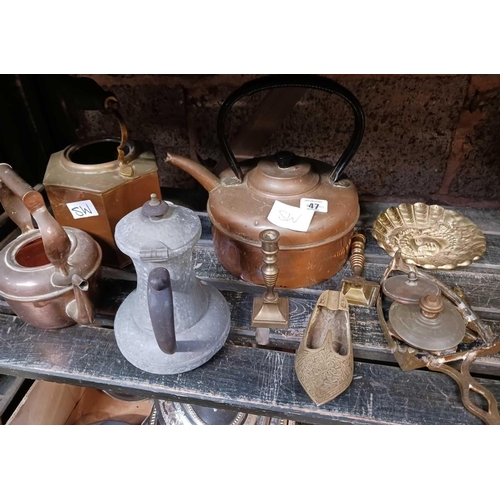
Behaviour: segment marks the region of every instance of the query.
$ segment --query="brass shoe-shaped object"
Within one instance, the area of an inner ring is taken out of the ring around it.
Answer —
[[[295,367],[297,376],[304,389],[317,406],[327,403],[347,389],[353,379],[354,365],[348,306],[347,299],[341,292],[333,291],[325,291],[320,296],[309,321],[308,325],[296,354]]]

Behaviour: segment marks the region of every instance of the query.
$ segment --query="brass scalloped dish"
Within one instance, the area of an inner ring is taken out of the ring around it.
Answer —
[[[392,257],[399,249],[405,263],[419,266],[428,269],[451,269],[461,266],[465,266],[478,259],[484,254],[486,247],[486,240],[481,230],[469,219],[457,212],[445,209],[437,205],[427,205],[423,203],[403,204],[389,208],[378,216],[373,227],[373,235],[379,245]]]

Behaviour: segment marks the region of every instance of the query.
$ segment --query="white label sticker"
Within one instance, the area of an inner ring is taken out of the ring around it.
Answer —
[[[92,202],[93,201],[87,200],[83,200],[81,201],[68,203],[66,204],[72,215],[74,219],[77,219],[91,217],[99,215],[95,207]]]
[[[298,207],[291,206],[278,201],[275,201],[273,206],[267,218],[271,222],[277,226],[301,232],[307,232],[311,221],[314,215],[314,211],[310,210],[304,210]]]
[[[324,213],[328,213],[328,200],[315,199],[303,198],[300,201],[300,208],[306,210],[310,210]]]

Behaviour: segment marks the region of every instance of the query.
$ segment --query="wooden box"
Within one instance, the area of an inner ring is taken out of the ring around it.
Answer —
[[[105,420],[116,420],[139,426],[150,414],[152,410],[152,400],[146,400],[130,402],[118,400],[109,396],[103,392],[93,389],[43,381],[36,381],[29,390],[6,424],[7,425],[90,425]]]

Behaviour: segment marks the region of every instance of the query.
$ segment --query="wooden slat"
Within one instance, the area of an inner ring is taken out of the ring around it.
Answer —
[[[27,377],[104,389],[120,389],[127,393],[167,399],[208,404],[262,414],[280,416],[306,422],[325,423],[338,421],[347,423],[422,424],[479,424],[479,420],[464,409],[455,383],[445,375],[426,371],[402,372],[399,368],[375,364],[356,362],[354,379],[349,389],[333,401],[318,408],[309,399],[295,376],[293,355],[283,352],[226,345],[214,358],[198,369],[182,374],[167,376],[149,374],[135,368],[122,357],[115,342],[112,330],[95,327],[72,327],[62,330],[39,330],[26,325],[16,317],[0,315],[0,371]],[[500,381],[479,379],[499,399]]]
[[[461,287],[470,300],[472,306],[479,311],[489,311],[496,314],[500,313],[500,281],[497,273],[489,269],[477,269],[473,271],[469,267],[446,271],[428,271],[435,276],[450,286],[457,286]],[[229,275],[216,258],[211,246],[197,246],[194,252],[195,267],[197,276],[218,285],[222,289],[236,289],[240,287],[251,286],[243,283],[238,279]],[[319,284],[306,288],[290,290],[290,294],[300,296],[304,294],[319,295],[324,289],[339,290],[341,279],[353,275],[348,264],[333,277]],[[364,272],[366,279],[379,282],[389,262],[389,257],[386,263],[373,262],[370,256],[366,256],[367,259]]]
[[[486,245],[486,250],[483,256],[478,260],[465,267],[456,268],[453,272],[464,270],[472,270],[480,272],[483,270],[488,271],[496,271],[500,272],[500,233],[489,232],[485,233]],[[368,260],[372,262],[379,262],[387,265],[391,258],[377,243],[375,239],[371,235],[371,231],[368,227],[367,234],[367,239],[365,249],[365,254]],[[205,213],[198,212],[202,225],[202,234],[199,245],[202,246],[213,246],[210,221],[208,217]],[[497,214],[500,220],[500,213]]]
[[[381,330],[375,308],[350,307],[350,316],[354,353],[356,358],[362,360],[383,362],[396,365],[396,361],[389,349]],[[311,313],[317,301],[317,295],[307,295],[302,297],[290,296],[290,325],[288,329],[271,329],[270,336],[270,346],[293,351],[297,349],[308,322]],[[253,297],[260,294],[257,287],[248,287],[248,291],[222,291],[231,308],[231,331],[229,341],[242,345],[255,345],[255,330],[250,327]],[[132,281],[113,280],[105,279],[103,283],[103,299],[97,305],[98,316],[95,321],[96,326],[112,328],[114,316],[120,304],[131,291],[135,289],[136,283]],[[477,359],[472,368],[473,373],[500,376],[500,355]],[[500,334],[500,319],[498,320],[485,320],[496,334]],[[6,303],[0,301],[0,313],[13,314]]]

